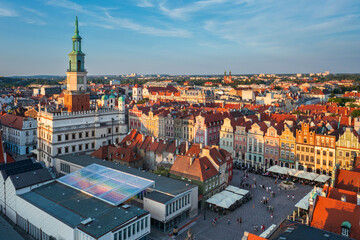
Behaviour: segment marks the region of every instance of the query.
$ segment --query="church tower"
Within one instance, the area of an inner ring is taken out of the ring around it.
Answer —
[[[75,27],[75,33],[73,37],[72,38],[72,50],[69,54],[69,68],[67,72],[67,90],[74,91],[86,91],[87,85],[87,81],[86,77],[87,73],[84,67],[85,54],[82,52],[81,47],[81,41],[82,39],[79,34],[78,24],[78,20],[76,16]]]
[[[79,34],[78,24],[78,20],[76,16],[75,25],[75,33],[72,39],[72,50],[69,54],[69,68],[67,74],[66,85],[67,89],[64,94],[64,105],[69,112],[78,111],[84,111],[89,110],[90,106],[90,97],[88,92],[87,94],[87,73],[84,67],[85,54],[81,51],[81,41],[82,39]]]

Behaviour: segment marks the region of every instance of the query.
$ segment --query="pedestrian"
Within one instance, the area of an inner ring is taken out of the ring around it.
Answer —
[[[288,193],[287,197],[289,201],[290,198],[290,195]]]
[[[273,220],[273,214],[271,214],[271,220]]]
[[[240,224],[242,223],[242,218],[241,216],[239,220]]]
[[[228,217],[228,225],[230,225],[230,219]]]
[[[292,196],[292,200],[294,201],[294,193]]]
[[[237,222],[239,225],[239,218],[237,218]]]

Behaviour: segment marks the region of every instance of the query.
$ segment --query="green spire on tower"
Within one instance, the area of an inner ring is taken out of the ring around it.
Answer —
[[[78,19],[76,16],[75,25],[75,34],[72,38],[72,51],[69,55],[69,72],[84,72],[84,58],[85,54],[82,52],[81,47],[81,41],[82,39],[79,34],[78,23]]]
[[[76,15],[75,26],[75,35],[71,38],[76,39],[81,39],[80,34],[79,36],[78,23],[78,19]]]

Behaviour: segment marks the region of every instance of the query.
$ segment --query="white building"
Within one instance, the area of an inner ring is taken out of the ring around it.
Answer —
[[[198,213],[198,186],[188,183],[148,172],[114,163],[115,162],[106,161],[87,155],[70,154],[70,155],[59,156],[56,161],[56,168],[60,174],[68,174],[93,164],[99,165],[137,176],[143,179],[154,181],[154,186],[147,188],[145,193],[133,200],[141,205],[143,209],[150,212],[152,220],[151,223],[152,227],[163,232],[168,232],[172,230],[175,225],[179,226],[179,224],[184,223],[187,219],[195,217]]]
[[[37,130],[36,132],[37,124],[37,120],[33,118],[27,117],[23,117],[10,114],[6,114],[2,116],[1,115],[0,120],[2,128],[2,139],[4,142],[4,147],[12,152],[17,153],[15,154],[22,155],[29,154],[32,150],[36,149],[37,141]]]
[[[248,100],[252,101],[255,100],[255,94],[253,90],[242,90],[242,99],[244,100]]]
[[[142,87],[137,84],[132,88],[132,94],[133,100],[138,101],[143,99]]]
[[[38,124],[38,161],[44,161],[47,166],[54,166],[55,165],[54,161],[56,156],[72,153],[89,152],[96,150],[102,146],[114,143],[119,143],[126,134],[127,132],[127,126],[125,123],[125,107],[123,103],[119,103],[119,105],[124,107],[111,109],[111,108],[98,109],[81,112],[55,112],[39,111]]]
[[[130,240],[141,239],[145,239],[150,232],[150,216],[149,212],[137,207],[129,205],[125,203],[129,198],[135,197],[138,191],[142,192],[144,186],[152,181],[144,182],[135,176],[105,168],[98,170],[93,170],[99,167],[94,164],[74,173],[74,176],[67,175],[51,183],[40,186],[33,186],[31,190],[21,193],[15,194],[15,203],[14,207],[16,214],[15,223],[21,228],[34,238],[40,240],[64,239],[69,240],[102,240],[125,239]],[[79,182],[74,181],[74,177],[80,178],[82,184],[76,184]],[[114,182],[111,186],[107,184],[110,180]],[[127,181],[123,181],[125,176]],[[121,190],[126,188],[126,192]]]

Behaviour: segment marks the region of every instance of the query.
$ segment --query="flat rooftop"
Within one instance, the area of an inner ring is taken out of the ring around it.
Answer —
[[[132,197],[145,190],[145,189],[154,185],[154,181],[146,179],[111,168],[96,164],[92,164],[60,178],[57,181],[83,192],[107,202],[116,206],[124,202]]]
[[[169,194],[175,196],[191,189],[198,186],[191,184],[191,182],[187,183],[182,181],[173,179],[168,177],[157,175],[153,173],[138,169],[129,167],[122,165],[109,161],[105,161],[98,158],[87,155],[68,154],[70,155],[57,156],[57,158],[70,163],[80,166],[85,167],[90,165],[94,163],[107,167],[115,169],[120,171],[134,175],[150,180],[154,181],[155,183],[154,189],[161,192]]]
[[[137,217],[140,217],[147,214],[148,212],[140,208],[132,206],[128,208],[117,207],[75,189],[58,182],[54,182],[32,190],[30,192],[20,195],[20,197],[71,227],[74,228],[76,227],[93,237],[98,238],[121,225]],[[95,219],[92,222],[86,225],[80,223],[87,218]]]

